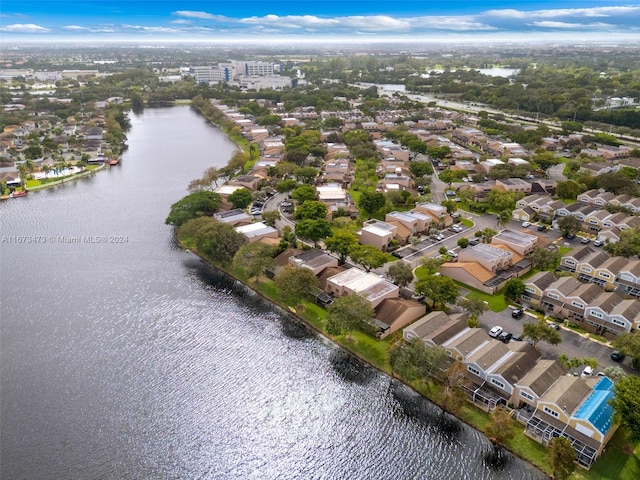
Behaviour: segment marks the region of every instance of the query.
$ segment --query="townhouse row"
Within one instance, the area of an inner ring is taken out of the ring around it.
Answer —
[[[613,409],[608,403],[614,394],[611,380],[603,376],[581,378],[568,373],[566,369],[555,360],[541,359],[540,353],[527,342],[515,342],[505,343],[489,337],[484,330],[467,327],[465,315],[449,315],[439,311],[430,313],[403,329],[403,337],[407,342],[419,337],[427,346],[440,346],[452,360],[462,362],[466,368],[464,383],[464,389],[469,400],[482,405],[489,411],[499,405],[508,405],[513,408],[514,417],[525,425],[525,434],[545,445],[554,437],[566,437],[572,442],[579,463],[586,468],[590,467],[603,450],[616,429],[613,419]]]

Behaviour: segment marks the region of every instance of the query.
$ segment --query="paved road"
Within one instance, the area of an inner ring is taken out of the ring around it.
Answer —
[[[563,353],[570,358],[595,358],[598,362],[598,366],[595,371],[600,371],[609,366],[619,366],[629,374],[638,374],[630,366],[630,358],[625,358],[624,362],[620,363],[613,362],[610,357],[613,348],[603,345],[566,328],[561,328],[559,332],[562,339],[561,343],[556,346],[552,346],[543,342],[538,342],[538,348],[543,358],[554,359]],[[528,322],[537,321],[535,316],[528,314],[519,319],[512,318],[511,313],[515,307],[510,307],[501,312],[486,311],[479,319],[481,327],[488,331],[492,327],[498,325],[502,327],[507,331],[516,334],[522,334],[523,324]]]

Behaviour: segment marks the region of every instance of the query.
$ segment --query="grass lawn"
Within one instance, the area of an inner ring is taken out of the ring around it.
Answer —
[[[465,298],[478,298],[488,303],[489,309],[495,312],[500,312],[507,308],[508,303],[502,294],[498,293],[493,295],[482,292],[460,283],[456,282],[460,287],[471,291]]]
[[[593,467],[589,470],[578,469],[570,478],[572,480],[637,480],[640,476],[640,443],[636,444],[632,454],[624,452],[625,439],[624,441],[625,434],[623,430],[619,429],[608,444],[603,455],[596,462]]]
[[[475,225],[473,221],[470,220],[465,218],[461,218],[460,221],[461,224],[465,226],[470,228],[474,226]]]
[[[573,248],[571,247],[560,246],[559,248],[559,252],[561,256],[567,255],[567,254],[573,250]]]

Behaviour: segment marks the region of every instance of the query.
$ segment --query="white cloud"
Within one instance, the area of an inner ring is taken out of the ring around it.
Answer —
[[[11,24],[13,25],[8,25],[0,27],[0,31],[10,32],[17,33],[45,33],[51,31],[44,27],[34,24]]]
[[[169,23],[175,24],[182,25],[191,25],[192,23],[192,21],[184,19],[178,19],[177,20],[173,20]]]
[[[88,28],[76,25],[70,25],[62,27],[63,29],[68,30],[81,31],[88,30]]]
[[[174,11],[173,15],[181,16],[181,17],[197,19],[210,20],[228,20],[228,18],[223,16],[212,14],[207,12],[199,11]]]
[[[537,18],[579,17],[596,17],[625,16],[640,13],[640,6],[612,6],[610,7],[576,8],[574,9],[553,9],[526,11],[513,9],[490,10],[483,13],[483,15],[498,17],[526,19]]]
[[[554,21],[540,21],[529,24],[537,27],[550,28],[578,29],[589,28],[609,28],[614,25],[605,23],[599,22],[587,24],[577,23],[573,23]]]

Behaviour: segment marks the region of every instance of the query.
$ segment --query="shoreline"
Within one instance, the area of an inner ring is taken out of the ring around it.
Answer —
[[[105,162],[103,164],[94,169],[81,172],[74,174],[64,178],[43,184],[35,186],[25,189],[28,193],[42,190],[56,186],[62,185],[69,182],[92,175],[104,169],[108,166]],[[8,200],[13,198],[8,195],[0,196],[0,200]]]
[[[182,250],[195,255],[208,266],[231,281],[236,282],[257,295],[263,300],[267,302],[283,315],[286,315],[308,328],[318,336],[330,342],[337,348],[386,376],[391,380],[396,380],[433,405],[452,417],[485,436],[494,447],[499,447],[509,452],[548,478],[553,478],[546,471],[507,446],[493,441],[487,437],[483,431],[459,416],[453,413],[415,388],[393,372],[389,373],[372,362],[331,337],[298,314],[294,308],[281,304],[276,300],[269,297],[229,271],[215,264],[198,252],[183,245],[176,235],[176,241]],[[466,405],[486,413],[475,405],[465,400]]]

